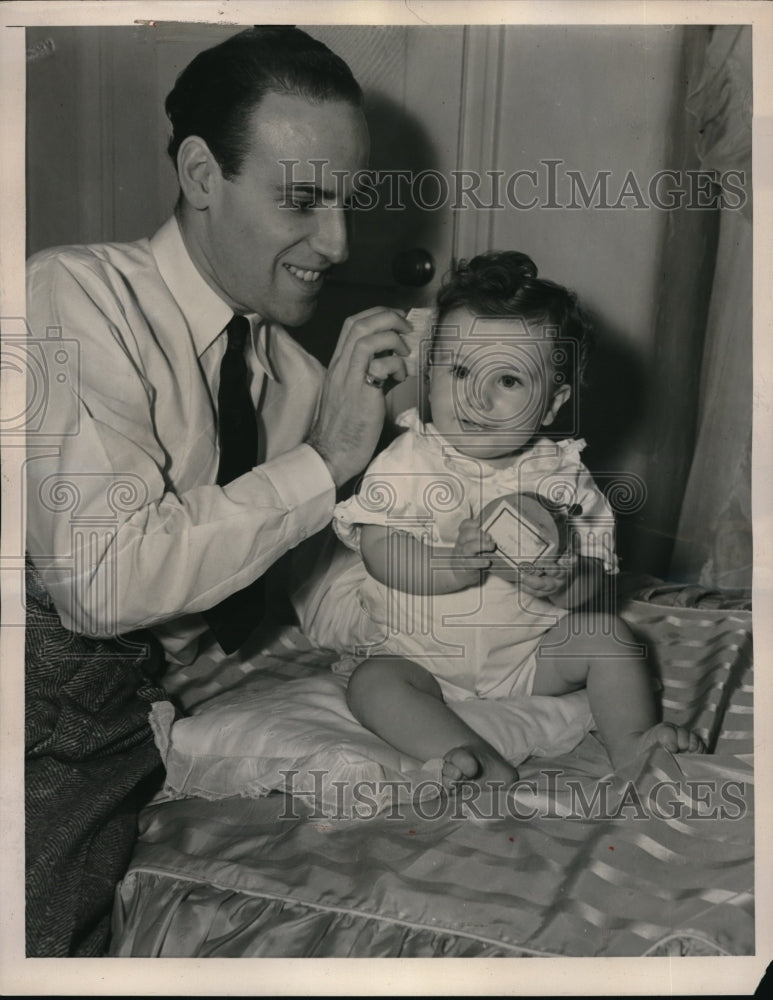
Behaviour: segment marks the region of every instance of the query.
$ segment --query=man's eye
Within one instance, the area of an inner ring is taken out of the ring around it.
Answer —
[[[313,199],[302,199],[296,198],[291,201],[291,207],[296,210],[302,212],[307,212],[311,210],[315,207],[315,203]]]
[[[514,375],[502,375],[500,379],[500,383],[503,387],[508,389],[513,388],[522,384],[520,378]]]
[[[461,379],[465,379],[469,374],[469,369],[461,365],[453,365],[451,370],[454,378]]]

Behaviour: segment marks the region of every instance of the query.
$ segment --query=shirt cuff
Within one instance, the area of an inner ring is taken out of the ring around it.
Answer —
[[[305,508],[310,516],[309,523],[305,525],[308,534],[313,534],[330,522],[334,508],[336,488],[327,465],[315,449],[306,443],[301,445],[259,466],[260,471],[267,476],[285,507],[290,511]]]

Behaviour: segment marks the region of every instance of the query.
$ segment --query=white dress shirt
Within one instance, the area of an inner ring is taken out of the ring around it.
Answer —
[[[304,441],[317,409],[325,369],[278,326],[251,315],[252,338],[247,350],[252,396],[259,413],[261,464],[223,488],[215,485],[219,456],[216,406],[220,362],[226,346],[225,327],[233,313],[201,277],[186,250],[176,219],[170,219],[152,239],[129,243],[57,248],[34,255],[28,266],[27,318],[34,339],[60,330],[65,350],[48,398],[46,436],[29,436],[27,470],[27,546],[67,629],[93,635],[118,635],[143,627],[154,627],[169,653],[184,661],[195,655],[195,638],[206,628],[200,613],[254,580],[287,551],[331,521],[336,491],[325,462]]]

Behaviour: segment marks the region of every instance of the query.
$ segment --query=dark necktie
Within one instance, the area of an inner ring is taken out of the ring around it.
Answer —
[[[245,357],[245,343],[250,331],[249,321],[243,316],[235,315],[226,328],[228,343],[221,363],[218,396],[218,417],[220,456],[217,485],[224,486],[253,468],[258,462],[258,437],[256,413],[249,390],[249,370]],[[260,577],[254,583],[225,599],[203,615],[222,649],[228,654],[236,651],[255,627],[260,623],[265,607],[265,582]]]

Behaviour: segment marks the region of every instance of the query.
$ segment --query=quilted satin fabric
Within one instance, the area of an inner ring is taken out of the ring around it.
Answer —
[[[715,752],[706,756],[674,756],[656,747],[630,771],[611,776],[606,754],[592,735],[564,758],[533,760],[522,767],[518,792],[496,819],[491,803],[440,802],[435,813],[405,807],[402,815],[346,820],[315,812],[313,802],[274,793],[263,799],[156,801],[143,813],[141,839],[115,902],[112,954],[126,956],[267,956],[302,957],[743,955],[754,951],[751,614],[741,607],[727,610],[630,601],[624,617],[650,647],[653,664],[661,678],[666,718],[687,720],[699,729]],[[289,676],[311,669],[311,660],[288,654]],[[281,677],[274,650],[265,663]]]

